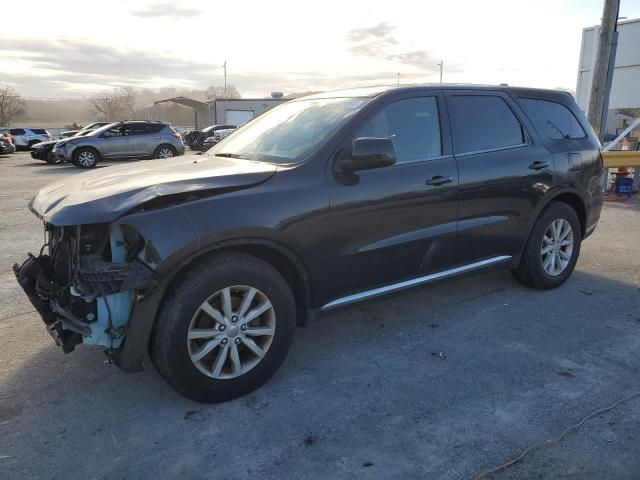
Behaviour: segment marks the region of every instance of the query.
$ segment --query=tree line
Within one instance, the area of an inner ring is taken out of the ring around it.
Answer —
[[[181,105],[170,103],[154,105],[155,101],[179,96],[183,96],[202,101],[217,99],[233,99],[242,98],[240,93],[233,84],[225,86],[211,86],[204,90],[191,90],[168,87],[156,90],[146,89],[135,89],[131,87],[121,87],[98,92],[84,99],[47,99],[25,98],[13,88],[6,86],[0,89],[0,127],[12,126],[19,121],[54,123],[85,121],[118,121],[136,118],[162,120],[177,125],[187,125],[193,122],[193,109]]]

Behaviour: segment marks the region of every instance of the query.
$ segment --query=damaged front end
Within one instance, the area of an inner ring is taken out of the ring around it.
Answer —
[[[132,227],[113,223],[76,226],[57,226],[45,224],[45,244],[37,257],[31,254],[22,265],[14,264],[14,271],[19,283],[42,318],[48,331],[65,353],[70,353],[79,343],[104,346],[109,354],[120,347],[126,334],[134,301],[138,297],[153,289],[158,281],[156,273],[149,265],[153,265],[156,254],[151,243],[146,243]]]

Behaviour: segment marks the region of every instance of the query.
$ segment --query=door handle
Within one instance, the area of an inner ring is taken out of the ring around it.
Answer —
[[[444,177],[439,175],[435,175],[437,176],[433,176],[430,180],[427,180],[426,184],[432,186],[439,186],[447,183],[451,183],[453,181],[453,177],[449,176],[450,177]]]
[[[549,162],[536,161],[529,165],[529,168],[534,170],[538,170],[549,167]]]
[[[161,139],[161,136],[155,136],[154,139],[158,139],[157,140]]]

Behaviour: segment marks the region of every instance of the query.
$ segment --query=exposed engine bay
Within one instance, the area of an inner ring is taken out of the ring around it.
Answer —
[[[150,243],[146,244],[133,228],[116,224],[95,224],[79,226],[55,226],[45,223],[45,242],[38,256],[31,255],[22,265],[14,264],[14,271],[19,282],[46,325],[48,331],[65,353],[70,353],[79,343],[104,346],[109,354],[120,347],[127,333],[127,327],[135,299],[153,288],[157,282],[156,274],[149,265],[154,263],[154,248]]]

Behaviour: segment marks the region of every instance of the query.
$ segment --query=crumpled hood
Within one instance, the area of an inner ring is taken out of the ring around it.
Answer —
[[[207,192],[214,196],[218,190],[227,191],[231,188],[243,188],[260,183],[270,178],[278,170],[275,164],[210,156],[189,155],[165,160],[150,160],[119,167],[97,168],[93,171],[79,174],[50,184],[41,189],[31,201],[29,207],[34,213],[48,223],[59,226],[111,222],[135,207],[159,197],[195,192]]]

